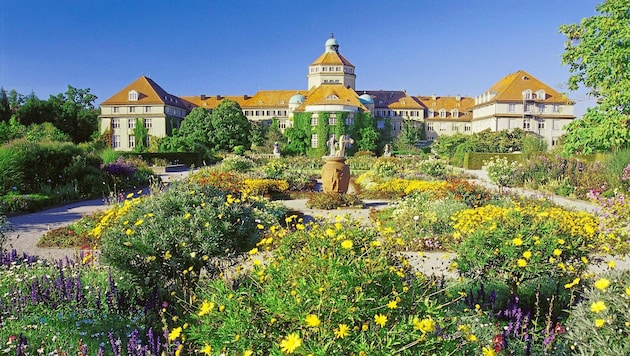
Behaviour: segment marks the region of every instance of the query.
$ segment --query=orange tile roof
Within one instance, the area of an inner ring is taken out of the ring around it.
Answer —
[[[451,121],[455,120],[464,121],[470,121],[472,117],[472,111],[475,101],[473,98],[469,97],[460,96],[458,101],[458,96],[448,96],[444,97],[436,96],[417,96],[418,100],[420,100],[427,109],[434,111],[434,115],[430,118],[427,111],[427,119],[434,120],[444,120]],[[446,118],[441,118],[438,113],[442,109],[446,111]],[[452,117],[452,110],[458,110],[458,117]]]
[[[573,104],[575,103],[551,87],[532,76],[523,70],[519,70],[504,77],[494,84],[487,92],[496,94],[489,102],[504,101],[523,101],[523,91],[529,89],[534,93],[541,89],[545,91],[546,97],[536,99],[540,102],[566,104]]]
[[[346,58],[337,52],[325,52],[316,59],[310,66],[317,65],[345,65],[354,67]]]
[[[346,87],[342,84],[336,83],[327,83],[311,89],[307,92],[305,100],[295,111],[305,111],[306,106],[329,105],[344,105],[356,107],[364,111],[368,111],[368,109],[362,104],[358,98],[358,94],[352,89]]]
[[[150,78],[143,75],[108,99],[101,103],[101,105],[148,105],[163,104],[189,110],[193,109],[190,103],[178,97],[168,93]],[[133,90],[139,92],[138,100],[134,101],[129,101],[129,92]]]
[[[237,102],[242,109],[261,108],[267,108],[288,107],[288,103],[290,98],[297,93],[304,95],[306,94],[306,90],[262,90],[251,96],[246,95],[236,96],[202,96],[183,96],[182,98],[198,106],[210,109],[216,108],[223,99],[228,99]]]

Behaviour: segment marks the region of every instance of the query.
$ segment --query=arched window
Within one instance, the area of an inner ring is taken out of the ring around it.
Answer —
[[[440,108],[439,113],[440,118],[446,118],[446,111],[445,109],[441,109]]]
[[[137,101],[139,96],[137,91],[133,90],[130,90],[128,94],[128,100],[131,101]]]

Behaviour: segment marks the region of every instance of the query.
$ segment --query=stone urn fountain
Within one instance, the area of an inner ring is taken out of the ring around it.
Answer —
[[[345,146],[347,141],[344,135],[341,135],[339,143],[339,151],[335,150],[336,141],[334,136],[328,141],[328,145],[330,148],[330,155],[322,157],[325,161],[325,163],[322,168],[322,173],[321,175],[323,191],[327,193],[347,193],[350,181],[350,168],[345,162]]]

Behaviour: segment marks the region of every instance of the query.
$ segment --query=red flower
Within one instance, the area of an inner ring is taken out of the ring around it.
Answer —
[[[500,334],[498,334],[493,337],[494,350],[495,352],[499,352],[502,350],[503,344],[503,336]]]

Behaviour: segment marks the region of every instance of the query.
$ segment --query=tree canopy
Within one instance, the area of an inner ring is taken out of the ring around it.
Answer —
[[[570,90],[577,90],[581,85],[589,89],[589,95],[596,99],[598,105],[588,109],[581,120],[575,120],[567,126],[567,132],[563,140],[563,148],[569,153],[577,152],[582,153],[617,150],[630,146],[630,11],[627,0],[606,0],[595,7],[598,14],[584,19],[579,24],[561,25],[560,32],[566,36],[565,51],[562,57],[563,64],[569,65],[571,75],[568,82]]]

